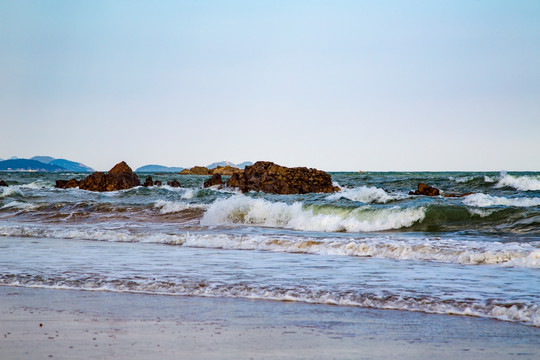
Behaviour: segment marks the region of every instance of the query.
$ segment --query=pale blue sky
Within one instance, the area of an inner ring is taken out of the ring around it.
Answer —
[[[220,161],[270,160],[284,165],[316,167],[327,170],[540,170],[540,1],[123,1],[0,1],[0,158],[47,155],[79,161],[104,171],[123,159],[134,168],[150,163],[186,167]]]

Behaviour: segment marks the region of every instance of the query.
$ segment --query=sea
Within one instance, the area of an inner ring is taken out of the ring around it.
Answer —
[[[161,296],[222,297],[312,303],[327,306],[372,308],[488,318],[540,328],[540,172],[333,172],[331,180],[343,190],[332,194],[275,195],[259,192],[241,193],[234,189],[202,188],[207,176],[138,173],[142,183],[147,176],[164,182],[177,178],[182,187],[158,186],[100,193],[76,189],[54,189],[55,180],[81,179],[88,175],[81,173],[0,172],[0,177],[12,186],[0,188],[0,286],[150,294]],[[473,192],[465,197],[424,196],[408,195],[421,182],[439,188],[443,194]]]

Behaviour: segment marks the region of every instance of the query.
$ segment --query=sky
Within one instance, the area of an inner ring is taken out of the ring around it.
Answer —
[[[540,1],[431,1],[109,1],[19,1],[0,0],[0,158],[46,155],[78,161],[99,170],[107,170],[124,159],[133,169],[146,164],[189,167],[224,160],[235,162],[267,160],[286,166],[308,166],[330,171],[439,171],[540,170]]]

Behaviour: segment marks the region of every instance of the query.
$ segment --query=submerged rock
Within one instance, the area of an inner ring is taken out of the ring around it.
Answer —
[[[410,190],[409,195],[419,195],[432,196],[436,196],[440,195],[440,193],[439,189],[427,185],[423,183],[418,183],[418,188],[415,192],[411,191]]]
[[[0,187],[7,187],[9,186],[4,180],[0,180]]]
[[[223,185],[223,181],[221,176],[218,172],[211,177],[211,178],[204,182],[204,188],[205,188],[217,185]]]
[[[77,188],[79,185],[80,181],[74,178],[73,179],[67,180],[56,180],[55,188],[67,189],[68,188]]]
[[[242,192],[257,191],[262,191],[267,193],[284,194],[327,193],[339,191],[341,189],[332,185],[331,176],[325,172],[315,169],[309,169],[304,167],[288,168],[269,162],[259,161],[252,165],[247,167],[242,171],[236,172],[226,181],[226,186],[239,188]]]
[[[145,182],[141,185],[145,187],[157,186],[161,186],[162,184],[162,182],[158,180],[154,181],[153,180],[151,176],[148,176],[145,180]]]
[[[128,189],[140,185],[140,181],[136,174],[134,174],[131,168],[123,161],[117,164],[107,173],[101,172],[94,172],[79,183],[79,188],[84,190],[104,192],[105,191],[114,191]]]
[[[168,186],[173,187],[181,187],[181,184],[175,179],[171,180],[173,181],[168,181],[167,184]]]

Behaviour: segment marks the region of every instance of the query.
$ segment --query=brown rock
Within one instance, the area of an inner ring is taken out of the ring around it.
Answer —
[[[0,180],[0,187],[7,187],[9,186],[4,180]]]
[[[205,167],[199,166],[195,166],[189,170],[191,175],[211,175],[210,170]]]
[[[204,188],[205,188],[217,185],[223,185],[223,181],[221,176],[218,172],[211,177],[211,178],[204,182]]]
[[[142,185],[142,186],[147,187],[149,187],[154,186],[154,182],[151,176],[148,176],[145,180],[145,181]]]
[[[242,170],[238,168],[227,165],[228,166],[219,166],[215,168],[210,170],[210,172],[213,174],[226,175],[232,175],[237,172],[241,172]]]
[[[229,187],[238,187],[242,192],[257,191],[262,191],[267,193],[284,194],[300,194],[316,192],[331,193],[341,190],[339,188],[332,185],[331,176],[323,171],[303,167],[291,168],[284,167],[270,162],[261,162],[261,161],[247,167],[242,171],[236,172],[227,180],[226,185]]]
[[[74,179],[66,180],[56,180],[55,188],[60,188],[64,189],[71,188],[77,188],[79,185],[80,181],[77,181],[79,180],[72,178]]]
[[[113,191],[127,189],[140,185],[140,182],[137,176],[126,163],[122,161],[113,167],[108,173],[100,172],[95,172],[90,175],[80,182],[79,187],[81,189],[93,191]]]
[[[181,187],[181,185],[177,180],[173,179],[172,181],[167,182],[167,186],[168,185],[172,187]]]
[[[409,192],[409,195],[419,195],[432,196],[436,196],[440,195],[440,193],[439,189],[429,186],[423,183],[419,183],[418,185],[418,189],[414,192]]]

